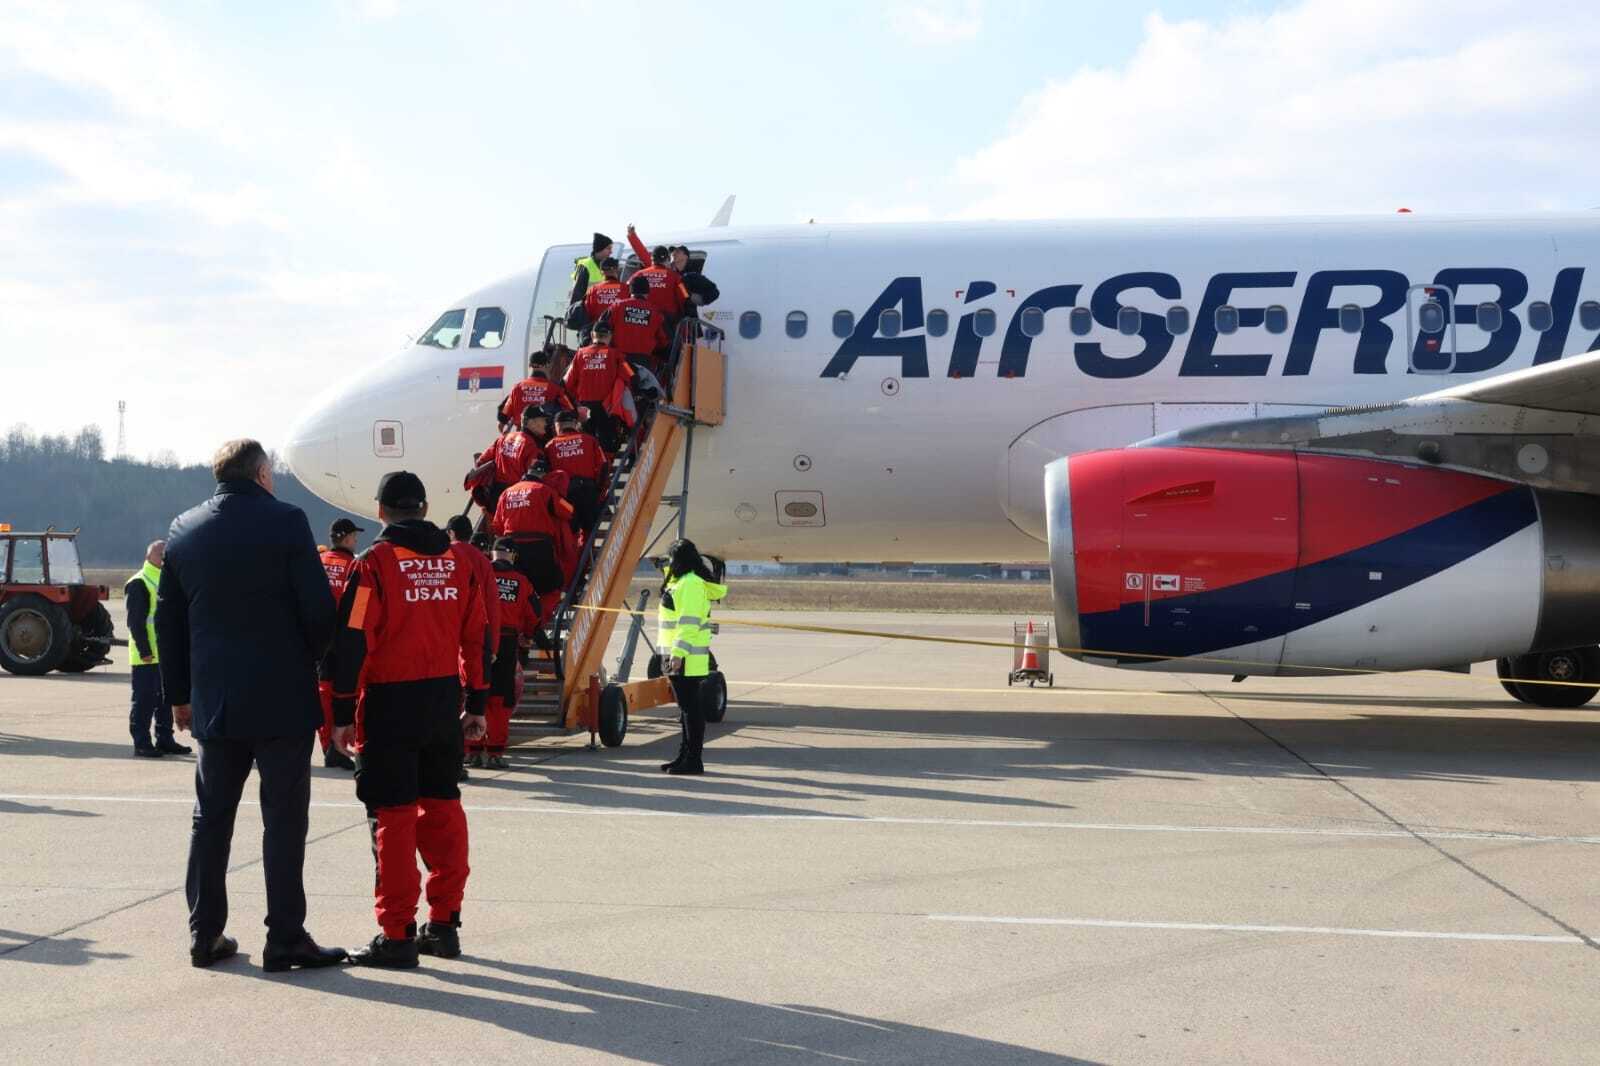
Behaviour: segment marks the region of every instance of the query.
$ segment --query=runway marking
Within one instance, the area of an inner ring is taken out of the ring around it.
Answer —
[[[1053,694],[1076,696],[1166,696],[1193,697],[1195,692],[1173,690],[1094,689],[1064,687],[1058,688],[1030,688],[1026,686],[979,688],[859,684],[843,684],[771,681],[751,681],[730,679],[726,681],[730,688],[740,686],[814,689],[876,692],[906,692],[993,695],[1011,693]]]
[[[922,826],[1100,832],[1327,837],[1355,839],[1416,839],[1491,841],[1507,843],[1600,845],[1600,836],[1548,835],[1494,831],[1350,829],[1327,827],[1260,826],[1220,826],[915,817],[679,811],[636,807],[523,806],[463,803],[469,813],[499,813],[585,817],[662,818],[740,821]],[[145,804],[193,806],[192,798],[176,797],[0,793],[0,799],[12,801]],[[310,807],[326,809],[363,809],[359,802],[312,801]],[[258,800],[241,799],[240,806],[259,806]]]
[[[1100,928],[1350,936],[1384,938],[1536,943],[1586,946],[1584,938],[1569,935],[1434,931],[1250,924],[1151,921],[1073,918],[1008,917],[961,915],[926,915],[928,919],[941,922],[1021,925],[1043,925]]]

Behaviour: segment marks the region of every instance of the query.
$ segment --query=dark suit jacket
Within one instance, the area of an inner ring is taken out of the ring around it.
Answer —
[[[253,482],[220,482],[213,497],[176,518],[168,536],[155,620],[163,680],[169,704],[192,704],[194,736],[198,739],[246,739],[300,735],[315,729],[322,720],[315,667],[332,640],[335,608],[307,519],[301,509],[280,501]]]

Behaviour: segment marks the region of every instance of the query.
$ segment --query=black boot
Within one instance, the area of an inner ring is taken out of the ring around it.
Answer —
[[[353,759],[339,751],[336,747],[330,745],[324,752],[324,768],[335,768],[353,771],[356,767]]]
[[[381,933],[374,937],[368,946],[357,951],[350,956],[350,962],[356,965],[392,969],[403,969],[416,968],[419,963],[419,952],[418,943],[414,935],[415,926],[408,929],[413,935],[398,939],[392,939]]]
[[[134,746],[134,754],[139,757],[154,758],[162,757],[164,753],[158,748],[152,744],[148,743],[141,744],[137,743]]]
[[[346,960],[347,954],[344,948],[324,948],[318,945],[308,933],[299,942],[288,945],[281,945],[268,942],[263,951],[262,968],[268,972],[284,972],[296,967],[303,968],[320,968],[335,965]]]
[[[665,772],[669,772],[675,767],[683,763],[687,755],[687,748],[680,744],[680,748],[673,760],[660,764],[660,769]]]
[[[155,745],[156,750],[163,754],[185,755],[192,754],[192,748],[177,742],[169,736],[161,739]]]
[[[197,968],[206,968],[217,962],[235,955],[238,947],[236,939],[218,933],[214,938],[193,938],[191,945],[191,965]]]
[[[686,758],[683,762],[670,765],[665,771],[671,775],[701,775],[705,772],[702,760],[698,758]]]
[[[417,936],[417,948],[420,953],[442,958],[455,958],[461,954],[459,932],[459,912],[455,912],[449,921],[440,922],[431,920],[422,926]]]

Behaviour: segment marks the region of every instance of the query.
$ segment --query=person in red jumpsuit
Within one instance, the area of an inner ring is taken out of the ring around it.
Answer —
[[[598,518],[600,490],[605,481],[609,463],[598,439],[581,429],[581,420],[576,412],[564,411],[556,417],[557,433],[546,447],[546,460],[552,470],[567,474],[568,482],[564,495],[573,508],[575,525],[586,537]]]
[[[561,383],[551,380],[549,356],[541,350],[531,357],[528,377],[515,384],[502,402],[498,411],[499,421],[515,426],[520,425],[522,412],[528,407],[561,408],[572,408],[573,404]]]
[[[661,359],[667,351],[668,340],[664,315],[649,302],[649,282],[636,274],[630,283],[631,297],[618,302],[610,309],[608,317],[613,329],[613,343],[635,366],[640,364],[658,375]]]
[[[492,513],[500,495],[505,489],[521,480],[535,461],[543,457],[541,438],[549,439],[549,417],[542,407],[527,407],[521,413],[521,428],[508,428],[476,457],[474,467],[463,483],[486,513]]]
[[[347,518],[340,518],[332,522],[329,533],[329,547],[320,553],[320,559],[327,576],[332,596],[336,604],[341,598],[356,560],[355,548],[358,534],[366,530]],[[338,750],[332,743],[333,722],[333,682],[329,668],[330,664],[326,656],[319,666],[319,692],[323,713],[323,725],[317,729],[326,767],[355,770],[354,760]]]
[[[585,429],[598,439],[609,454],[619,450],[623,426],[632,427],[633,417],[629,385],[635,375],[623,354],[611,345],[612,331],[609,321],[602,320],[593,327],[594,343],[575,352],[565,378],[565,385],[575,402],[586,410]]]
[[[517,566],[541,597],[541,616],[550,617],[573,575],[577,559],[576,543],[571,524],[574,509],[557,491],[540,479],[549,472],[539,463],[529,473],[528,477],[502,493],[490,530],[497,536],[509,537],[517,546]]]
[[[645,266],[634,273],[633,278],[645,278],[650,287],[649,300],[651,306],[662,312],[669,330],[674,327],[683,310],[688,295],[680,274],[670,266],[670,252],[667,246],[660,245],[648,251],[630,223],[628,230],[628,240],[631,247]]]
[[[588,288],[584,301],[586,319],[592,328],[593,323],[606,315],[610,308],[628,296],[628,288],[619,279],[619,266],[616,258],[607,258],[599,264],[605,280]]]
[[[507,769],[504,753],[509,741],[509,724],[516,698],[520,651],[531,646],[541,622],[540,602],[537,594],[525,576],[515,567],[516,543],[506,536],[495,542],[492,574],[498,603],[497,647],[490,682],[486,719],[486,736],[467,743],[468,766]]]
[[[426,490],[416,474],[398,470],[384,476],[376,496],[384,526],[375,543],[357,561],[340,603],[332,659],[334,683],[334,745],[348,756],[355,721],[360,718],[362,738],[355,773],[357,795],[367,808],[376,865],[375,908],[380,933],[350,960],[358,965],[398,969],[416,967],[420,952],[446,958],[460,955],[460,917],[468,874],[468,829],[457,780],[465,735],[473,739],[484,734],[487,685],[483,670],[487,617],[483,595],[472,568],[464,563],[445,532],[426,520]],[[416,866],[419,852],[427,870],[428,921],[419,931],[415,920],[423,885]],[[468,690],[465,713],[461,708],[460,664],[465,664]]]

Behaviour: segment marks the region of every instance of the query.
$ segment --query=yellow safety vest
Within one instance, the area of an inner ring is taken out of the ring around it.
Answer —
[[[159,663],[159,656],[156,636],[155,617],[161,569],[146,561],[140,571],[129,578],[124,587],[141,580],[148,590],[148,610],[145,624],[147,631],[149,646],[152,653],[151,663]],[[139,660],[137,646],[132,646],[129,652],[137,665],[148,665]]]
[[[712,632],[709,616],[713,588],[720,589],[724,596],[727,589],[705,581],[695,574],[673,576],[669,574],[664,597],[658,608],[658,642],[663,659],[669,656],[684,660],[684,677],[705,677],[709,672],[709,650]],[[673,602],[671,608],[666,605],[666,596],[670,596]]]
[[[593,255],[577,260],[571,278],[575,283],[581,270],[588,274],[588,284],[592,286],[601,282],[604,277],[603,273]]]

